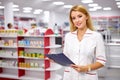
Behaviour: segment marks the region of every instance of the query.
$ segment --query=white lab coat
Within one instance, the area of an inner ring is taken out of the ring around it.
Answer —
[[[103,64],[104,66],[106,61],[105,51],[104,42],[101,34],[97,32],[93,31],[92,31],[89,29],[87,29],[86,33],[84,35],[82,40],[80,41],[78,40],[77,35],[77,29],[76,31],[67,33],[65,37],[65,41],[63,53],[71,59],[76,65],[80,65],[84,66],[95,62],[99,62]],[[64,75],[63,80],[98,80],[98,78],[96,70],[85,73],[83,71],[82,73],[78,72],[72,68],[70,67],[66,67],[64,71]]]

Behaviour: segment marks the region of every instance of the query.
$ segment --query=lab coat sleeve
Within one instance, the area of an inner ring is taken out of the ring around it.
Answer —
[[[97,43],[96,48],[96,62],[98,62],[104,65],[105,65],[106,61],[105,48],[105,47],[102,35],[99,33],[97,33],[96,38],[96,45]]]

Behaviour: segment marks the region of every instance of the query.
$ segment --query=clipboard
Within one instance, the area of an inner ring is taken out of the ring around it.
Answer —
[[[63,66],[70,66],[71,64],[75,64],[65,55],[63,54],[65,53],[60,53],[58,54],[45,54],[45,56],[46,56],[54,61],[59,64]]]

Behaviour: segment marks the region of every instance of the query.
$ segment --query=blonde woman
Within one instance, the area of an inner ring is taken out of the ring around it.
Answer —
[[[70,32],[66,34],[65,39],[65,41],[63,53],[72,60],[75,64],[76,65],[71,64],[70,67],[65,67],[63,80],[98,80],[97,71],[100,68],[104,66],[106,62],[105,49],[103,38],[101,34],[95,31],[92,25],[90,16],[88,12],[84,6],[80,5],[76,5],[71,8],[69,17],[70,19]]]

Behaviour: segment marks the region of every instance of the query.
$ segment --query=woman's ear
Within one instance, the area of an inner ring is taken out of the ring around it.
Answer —
[[[88,20],[88,16],[86,16],[86,20]]]

